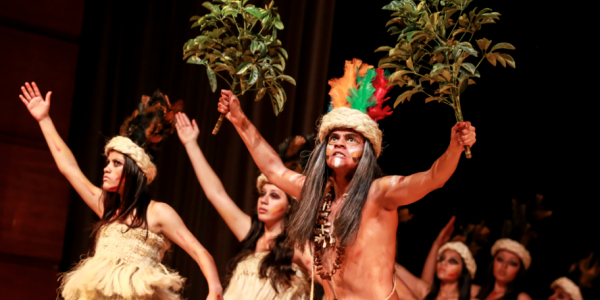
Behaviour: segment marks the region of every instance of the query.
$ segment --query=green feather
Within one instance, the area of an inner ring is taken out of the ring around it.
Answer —
[[[351,108],[356,109],[364,113],[367,113],[367,108],[376,105],[376,101],[371,98],[376,89],[373,87],[372,82],[376,75],[376,71],[374,68],[370,68],[364,77],[357,76],[357,84],[359,85],[358,89],[353,87],[349,92],[350,94],[347,99],[351,106]]]

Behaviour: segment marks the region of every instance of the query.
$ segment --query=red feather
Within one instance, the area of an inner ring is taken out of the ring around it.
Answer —
[[[377,75],[375,79],[372,84],[375,89],[373,96],[377,100],[377,105],[367,109],[367,114],[376,122],[392,114],[391,108],[389,106],[383,107],[384,102],[390,97],[384,98],[389,91],[393,86],[386,87],[389,82],[385,76],[383,69],[376,69]]]

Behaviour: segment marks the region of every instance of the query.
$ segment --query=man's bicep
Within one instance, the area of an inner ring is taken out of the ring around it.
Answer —
[[[381,179],[380,186],[382,192],[383,198],[387,208],[395,208],[413,203],[421,199],[430,192],[435,189],[431,185],[431,181],[429,178],[429,171],[417,173],[407,176],[388,176]]]

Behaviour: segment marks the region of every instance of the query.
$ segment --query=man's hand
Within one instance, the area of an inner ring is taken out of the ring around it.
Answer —
[[[221,90],[221,97],[219,98],[218,111],[225,115],[228,120],[235,124],[236,124],[244,118],[244,113],[242,112],[239,100],[233,92],[229,90]]]
[[[181,141],[184,146],[191,142],[195,142],[197,139],[200,131],[195,120],[190,122],[186,114],[180,112],[176,114],[176,127],[178,135]]]
[[[476,142],[476,138],[475,127],[471,126],[471,122],[458,122],[452,127],[451,134],[451,148],[455,149],[462,152],[464,150],[464,146],[472,146]]]
[[[50,101],[52,92],[49,91],[46,95],[45,100],[42,96],[35,82],[30,85],[27,81],[24,86],[21,87],[22,93],[19,97],[26,106],[32,116],[39,122],[48,117],[49,115]]]

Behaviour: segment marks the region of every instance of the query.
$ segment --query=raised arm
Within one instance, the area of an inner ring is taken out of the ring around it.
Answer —
[[[258,167],[265,176],[275,185],[291,196],[298,198],[304,182],[304,176],[285,167],[281,159],[271,146],[267,143],[250,121],[244,114],[241,109],[239,101],[235,95],[229,90],[222,90],[220,101],[218,105],[219,112],[226,114],[226,118],[232,122],[248,149]]]
[[[176,127],[178,135],[187,152],[199,182],[207,197],[219,213],[239,241],[242,241],[247,235],[251,227],[251,217],[243,212],[233,201],[226,192],[220,180],[215,173],[206,160],[197,142],[199,131],[196,121],[190,122],[188,116],[179,112],[176,116]]]
[[[154,202],[149,209],[149,214],[152,218],[153,224],[154,222],[161,231],[156,233],[161,233],[179,246],[191,256],[196,261],[200,268],[208,283],[209,289],[209,294],[207,298],[211,300],[222,299],[222,294],[223,290],[219,278],[218,272],[212,256],[200,243],[188,229],[174,209],[166,203],[158,202]]]
[[[389,210],[396,210],[397,207],[410,204],[419,200],[432,191],[442,187],[455,171],[465,145],[472,146],[476,140],[475,127],[471,126],[470,122],[458,122],[452,127],[451,134],[451,141],[449,146],[443,155],[435,161],[429,170],[408,176],[387,176],[379,179],[371,186],[377,194],[376,198],[381,202],[382,206]]]
[[[397,263],[395,263],[395,275],[398,280],[402,281],[406,287],[408,287],[414,296],[418,299],[424,299],[428,294],[430,290],[430,286],[428,285],[422,280],[411,273],[405,268]],[[405,294],[405,291],[397,288],[397,294]]]
[[[98,216],[102,217],[103,211],[103,207],[100,198],[102,194],[102,190],[91,183],[81,171],[72,153],[58,133],[49,115],[49,111],[52,91],[47,92],[44,100],[35,82],[31,84],[27,83],[21,87],[22,93],[19,97],[26,106],[31,114],[39,124],[52,155],[60,171],[67,179],[85,202]]]
[[[450,220],[440,232],[437,237],[433,243],[425,263],[422,271],[421,278],[426,284],[430,286],[433,284],[436,271],[437,255],[440,247],[450,240],[450,238],[454,230],[455,217],[453,216]]]

